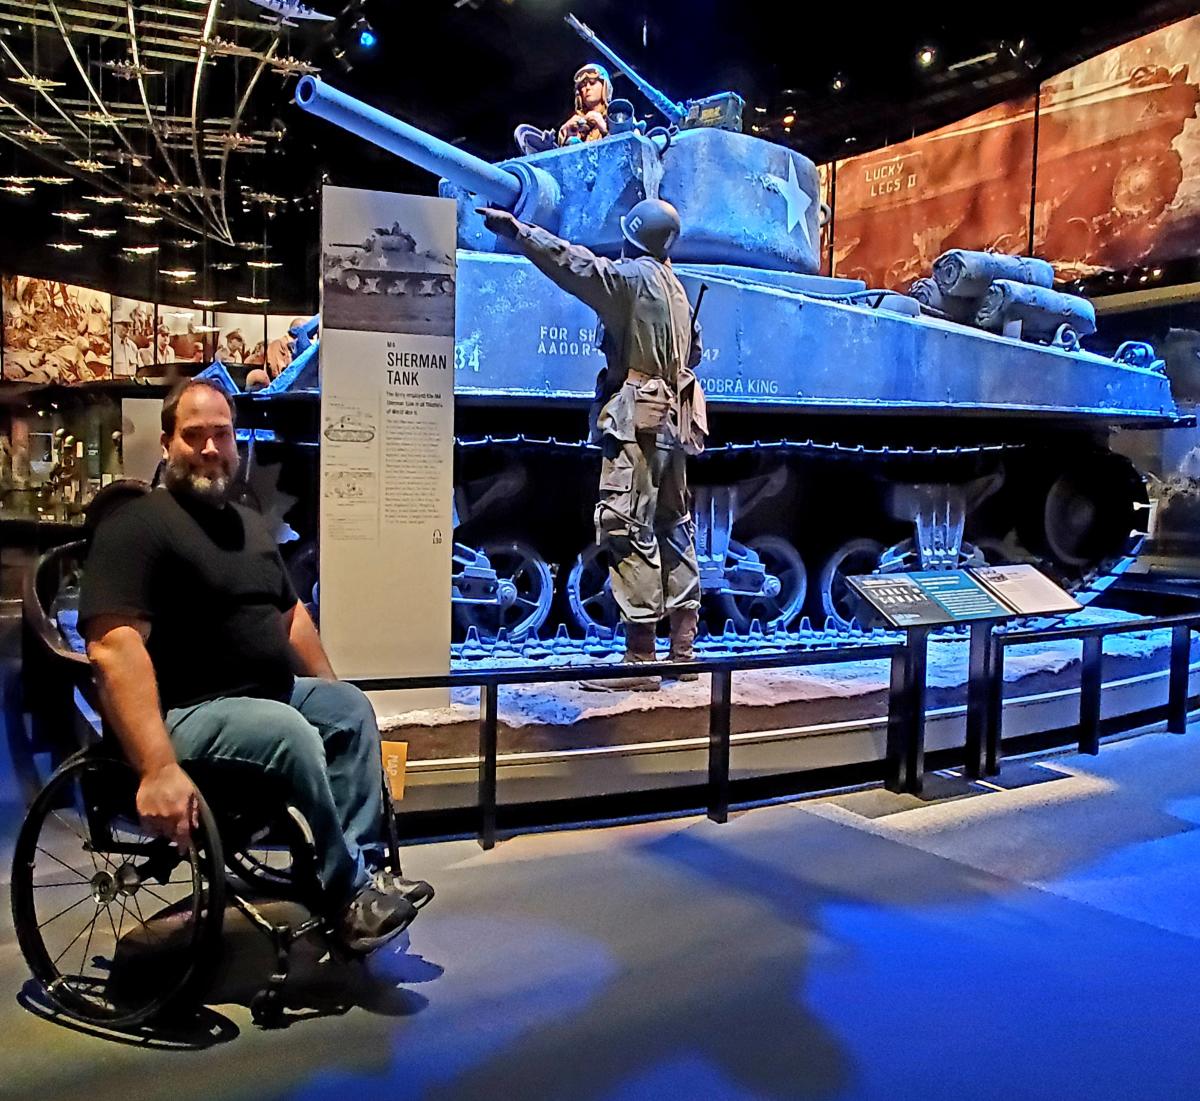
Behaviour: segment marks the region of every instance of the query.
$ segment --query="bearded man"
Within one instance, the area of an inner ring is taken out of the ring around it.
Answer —
[[[337,680],[311,618],[297,596],[269,531],[259,514],[227,500],[238,469],[233,402],[210,380],[192,379],[174,389],[161,410],[164,485],[124,506],[100,523],[85,565],[79,617],[107,723],[140,779],[136,803],[144,827],[186,848],[196,821],[196,794],[189,771],[201,770],[218,785],[224,777],[275,781],[285,800],[303,814],[313,835],[324,908],[349,949],[368,952],[403,930],[433,893],[428,884],[370,870],[384,849],[380,736],[371,704],[357,688]]]

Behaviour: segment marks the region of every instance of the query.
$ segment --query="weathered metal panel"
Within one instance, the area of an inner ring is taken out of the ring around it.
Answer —
[[[1012,419],[1041,413],[1102,422],[1172,418],[1176,413],[1167,378],[1156,371],[1123,365],[1098,356],[1018,341],[926,317],[906,317],[862,305],[816,299],[785,289],[743,283],[703,266],[680,265],[677,269],[694,301],[701,279],[709,285],[702,318],[705,350],[700,374],[711,402],[780,410],[891,412],[949,415],[975,411]],[[555,287],[522,258],[460,252],[458,270],[460,301],[472,307],[459,313],[456,356],[458,393],[502,398],[590,398],[602,358],[596,347],[596,321],[593,312]]]

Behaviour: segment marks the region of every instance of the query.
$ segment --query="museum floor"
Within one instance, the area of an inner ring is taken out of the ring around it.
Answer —
[[[18,999],[27,975],[13,939],[6,898],[15,806],[5,808],[0,968],[0,1097],[25,1099],[184,1098],[753,1098],[1188,1099],[1200,1090],[1200,727],[1184,737],[1152,733],[1106,746],[1098,759],[1064,755],[1006,764],[999,789],[933,776],[925,801],[871,789],[751,809],[721,827],[698,817],[516,837],[487,854],[465,839],[410,849],[408,871],[434,880],[439,894],[399,951],[381,951],[363,974],[312,962],[292,991],[296,1017],[285,1031],[261,1032],[228,989],[184,1043],[212,1034],[202,1050],[156,1050],[85,1035],[39,1017]]]

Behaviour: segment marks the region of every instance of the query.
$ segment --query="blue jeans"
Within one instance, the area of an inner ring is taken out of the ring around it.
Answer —
[[[180,762],[226,763],[235,769],[264,772],[280,781],[285,798],[305,816],[315,841],[318,874],[331,913],[345,905],[368,881],[362,850],[383,845],[381,741],[373,708],[363,693],[351,684],[298,677],[289,703],[266,699],[226,697],[168,711],[164,720]]]

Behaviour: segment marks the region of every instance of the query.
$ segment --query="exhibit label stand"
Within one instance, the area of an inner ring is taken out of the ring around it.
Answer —
[[[449,670],[450,638],[453,463],[455,204],[450,200],[326,186],[322,206],[320,540],[320,605],[322,637],[338,675],[349,678],[444,674]],[[374,695],[375,710],[384,713],[448,705],[448,689]]]
[[[866,575],[846,578],[854,591],[892,627],[905,630],[908,640],[904,660],[893,665],[893,695],[906,701],[906,711],[890,714],[888,732],[889,790],[919,794],[923,787],[926,672],[929,631],[937,627],[969,622],[970,629],[965,772],[971,779],[996,774],[999,769],[999,741],[987,734],[1000,729],[991,712],[1003,703],[998,693],[987,690],[993,682],[997,650],[993,634],[995,625],[1018,616],[1057,614],[1078,610],[1080,606],[1071,596],[1031,566],[1025,564],[960,570]]]

